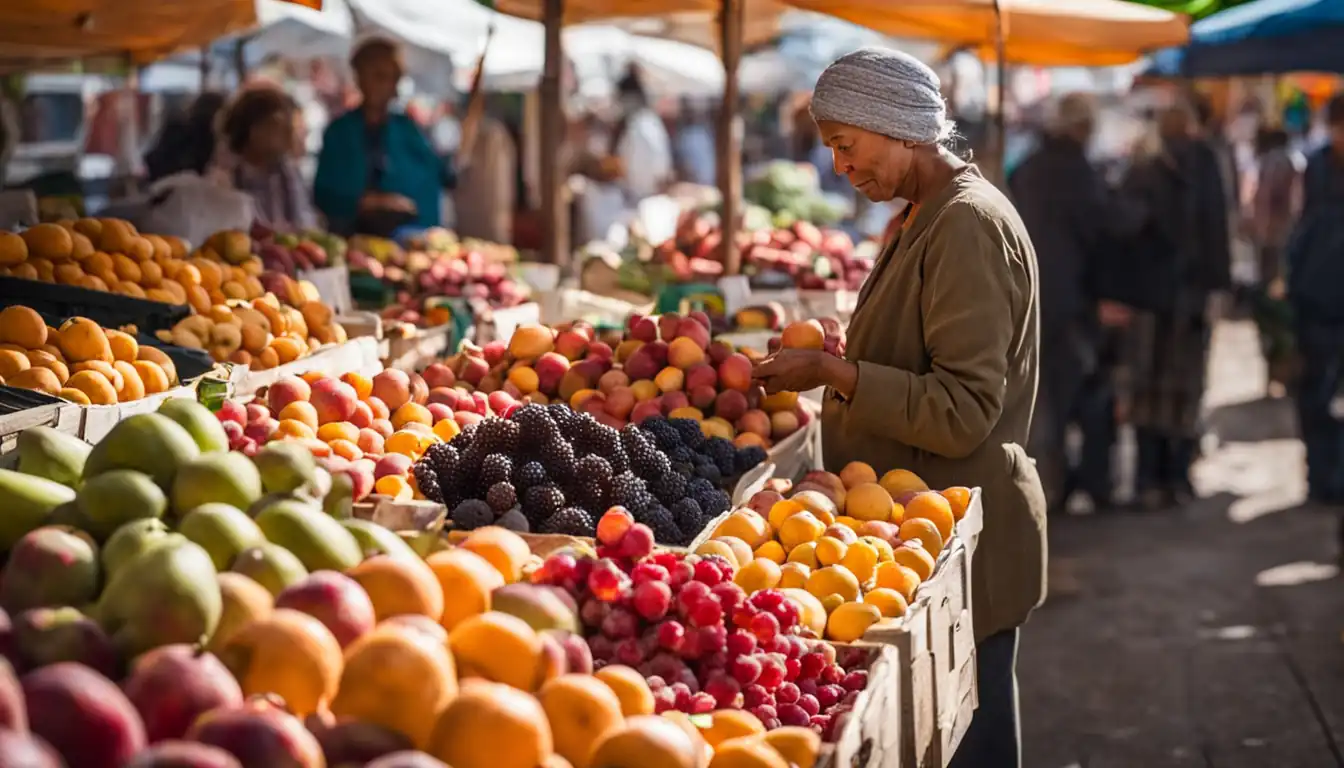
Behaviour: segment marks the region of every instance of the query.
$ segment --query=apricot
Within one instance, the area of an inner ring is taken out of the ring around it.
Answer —
[[[692,768],[705,765],[706,744],[694,730],[668,717],[647,715],[627,719],[623,727],[608,733],[596,746],[590,764],[606,768]]]
[[[709,726],[701,730],[701,734],[710,747],[717,750],[722,744],[732,739],[760,736],[767,731],[757,716],[743,710],[721,709],[711,713]]]
[[[384,624],[354,642],[346,651],[338,693],[331,706],[333,715],[387,728],[405,735],[419,749],[427,748],[439,715],[458,693],[455,662],[445,645],[432,635],[406,625]]]
[[[902,595],[908,603],[913,602],[915,593],[921,581],[918,573],[909,567],[895,561],[893,556],[893,561],[880,563],[877,569],[875,582],[878,588],[888,588]]]
[[[839,476],[846,489],[850,489],[858,485],[878,482],[878,478],[874,469],[866,463],[857,461],[851,461],[840,471]]]
[[[6,231],[0,231],[0,266],[8,267],[22,264],[29,257],[29,251],[26,241],[18,234]]]
[[[917,494],[905,504],[903,520],[922,519],[927,519],[935,525],[942,539],[943,544],[950,541],[956,524],[956,520],[949,501],[940,494],[932,492],[923,492]]]
[[[87,406],[92,404],[90,398],[81,390],[70,388],[63,388],[58,391],[57,396],[65,400],[81,405]]]
[[[765,734],[763,738],[764,743],[775,750],[787,762],[796,768],[815,768],[821,748],[821,736],[810,727],[794,726],[781,726]]]
[[[131,363],[118,360],[113,365],[114,370],[119,374],[122,384],[117,390],[118,402],[128,402],[145,398],[146,390],[144,384],[135,368]]]
[[[918,540],[935,560],[943,549],[944,543],[941,533],[936,524],[931,519],[920,517],[908,517],[901,524],[899,528],[899,536],[903,541]]]
[[[781,347],[788,349],[807,349],[822,350],[825,345],[825,330],[819,322],[813,319],[792,322],[785,327],[781,335]]]
[[[893,499],[897,499],[907,492],[922,492],[930,490],[924,481],[912,472],[901,469],[893,469],[884,474],[878,482],[890,494]]]
[[[88,318],[74,317],[63,323],[59,330],[58,344],[65,360],[71,363],[90,361],[101,361],[110,364],[114,359],[107,336],[103,328]]]
[[[26,244],[28,253],[34,258],[41,258],[53,261],[62,261],[72,257],[74,246],[73,239],[69,230],[56,224],[42,223],[25,230],[20,236]]]
[[[544,709],[536,697],[504,685],[474,682],[465,685],[443,711],[434,727],[426,752],[454,768],[534,768],[545,765],[553,754],[553,736]]]
[[[854,574],[842,566],[828,566],[813,571],[807,580],[806,591],[819,599],[824,599],[830,595],[839,595],[843,601],[853,601],[858,599],[860,594],[860,585]]]
[[[465,550],[476,553],[485,559],[500,572],[506,583],[515,583],[521,579],[523,567],[531,557],[531,551],[526,542],[514,532],[495,526],[487,526],[474,531],[459,545]]]
[[[550,329],[542,325],[530,324],[525,324],[517,327],[509,341],[508,352],[514,359],[527,360],[535,359],[548,352],[552,351],[554,347],[554,335]]]
[[[777,587],[781,579],[781,566],[768,559],[757,557],[737,571],[734,577],[734,582],[748,593],[752,593]]]
[[[596,677],[582,674],[565,674],[546,682],[538,692],[537,697],[547,717],[553,737],[555,750],[575,768],[588,768],[596,744],[608,733],[622,726],[624,722],[621,702],[612,689]]]
[[[0,311],[0,343],[11,344],[27,349],[37,349],[46,344],[48,327],[40,315],[33,309],[19,305],[12,305]]]
[[[908,609],[908,602],[902,594],[893,588],[880,587],[869,591],[864,596],[863,601],[877,607],[883,618],[898,618],[904,616]]]
[[[946,489],[940,492],[943,497],[949,502],[954,519],[958,522],[963,519],[970,505],[973,495],[971,489],[959,486]]]
[[[55,395],[62,389],[62,384],[56,373],[46,367],[29,367],[10,376],[3,377],[7,386],[38,391],[51,395]]]
[[[737,738],[721,744],[707,768],[790,768],[788,762],[768,745],[758,739],[750,738]]]
[[[523,691],[533,691],[539,682],[543,659],[542,641],[535,631],[523,620],[512,615],[496,612],[488,612],[467,618],[456,625],[449,633],[449,645],[463,677],[473,676],[508,685]]]
[[[66,388],[82,392],[92,405],[113,405],[117,403],[117,391],[106,376],[95,370],[84,370],[73,373],[66,383]]]
[[[932,555],[927,551],[918,540],[903,541],[900,546],[893,548],[893,562],[907,567],[917,575],[921,582],[926,581],[931,578],[936,567],[936,562]]]
[[[881,610],[875,604],[859,602],[844,602],[831,612],[827,622],[826,637],[834,642],[854,642],[862,638],[868,628],[877,623],[883,618]]]
[[[274,611],[268,617],[251,622],[232,636],[219,652],[219,656],[237,679],[246,695],[273,693],[281,696],[293,714],[304,717],[325,707],[336,694],[343,665],[342,650],[336,638],[318,619],[295,610],[282,608]]]
[[[622,715],[628,718],[636,716],[653,714],[655,707],[654,697],[644,677],[632,667],[616,664],[610,664],[593,673],[595,677],[610,688],[620,702]]]
[[[861,521],[871,521],[876,520],[885,521],[891,519],[895,504],[889,492],[881,485],[874,483],[861,483],[849,489],[846,495],[845,509],[846,515]]]
[[[771,531],[769,522],[763,517],[750,509],[742,508],[734,511],[717,526],[713,534],[714,538],[729,536],[737,538],[743,541],[754,550],[770,539]]]
[[[378,622],[397,615],[408,614],[423,615],[438,621],[443,615],[445,596],[434,572],[422,561],[380,555],[364,560],[346,573],[362,586],[373,603]]]
[[[0,377],[7,381],[15,376],[31,367],[30,361],[25,353],[14,349],[0,349]]]
[[[425,561],[437,580],[445,600],[439,622],[446,629],[450,631],[465,619],[484,613],[490,609],[492,591],[505,585],[504,578],[490,562],[476,553],[463,549],[451,549],[432,554]]]

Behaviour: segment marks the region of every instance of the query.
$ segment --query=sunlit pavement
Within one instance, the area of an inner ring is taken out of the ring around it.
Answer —
[[[1264,397],[1264,369],[1254,328],[1249,322],[1226,322],[1215,333],[1208,400],[1210,436],[1195,476],[1201,499],[1184,509],[1163,513],[1121,512],[1051,518],[1052,596],[1025,628],[1019,664],[1026,766],[1030,768],[1161,768],[1168,766],[1315,768],[1344,765],[1344,581],[1338,573],[1334,513],[1304,506],[1304,467],[1290,402]]]

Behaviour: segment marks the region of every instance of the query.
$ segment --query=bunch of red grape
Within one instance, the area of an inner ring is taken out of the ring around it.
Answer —
[[[567,552],[550,556],[534,577],[535,581],[564,589],[575,598],[596,668],[618,663],[638,669],[651,684],[658,713],[673,709],[695,715],[728,708],[749,710],[769,729],[785,725],[811,726],[829,741],[839,732],[837,723],[867,684],[863,653],[838,661],[835,646],[805,637],[798,606],[777,589],[748,594],[732,581],[733,569],[724,558],[668,552],[653,553],[653,534],[618,507],[611,509],[598,524],[599,559],[577,558]]]

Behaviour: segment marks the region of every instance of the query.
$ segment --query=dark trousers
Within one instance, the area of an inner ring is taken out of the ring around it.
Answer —
[[[1049,504],[1054,507],[1064,504],[1074,491],[1086,492],[1097,506],[1107,506],[1113,494],[1111,451],[1116,437],[1114,414],[1116,396],[1109,360],[1089,361],[1077,350],[1060,349],[1043,355],[1040,394],[1034,419],[1031,454],[1037,461]],[[1066,446],[1067,430],[1070,423],[1078,426],[1083,438],[1083,448],[1076,462],[1070,461]],[[1083,373],[1087,367],[1092,367],[1091,373]]]
[[[949,768],[1019,768],[1022,764],[1020,723],[1016,666],[1020,627],[991,635],[976,646],[978,707],[958,749],[949,764]]]
[[[1186,437],[1173,437],[1161,431],[1139,427],[1136,431],[1138,461],[1136,471],[1136,489],[1140,494],[1147,491],[1188,492],[1190,488],[1189,472],[1195,457],[1197,443],[1194,439]]]
[[[1344,326],[1330,326],[1300,323],[1297,331],[1302,363],[1300,384],[1296,399],[1299,428],[1306,450],[1309,495],[1316,501],[1334,502],[1344,501],[1344,425],[1331,412],[1331,401],[1341,392],[1341,382],[1344,377]]]

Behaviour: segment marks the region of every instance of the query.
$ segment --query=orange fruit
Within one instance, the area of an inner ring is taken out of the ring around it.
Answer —
[[[713,535],[714,538],[729,536],[740,539],[748,544],[754,551],[771,538],[771,530],[769,522],[759,514],[749,509],[743,508],[734,511],[718,525]]]
[[[927,484],[920,478],[912,472],[902,469],[893,469],[882,476],[878,482],[893,498],[897,498],[910,491],[921,492],[929,490]]]
[[[944,542],[941,532],[931,519],[920,517],[910,517],[900,524],[899,535],[903,541],[918,540],[935,560],[943,548]]]
[[[593,676],[580,674],[565,674],[546,682],[537,693],[537,697],[547,717],[553,737],[555,751],[564,758],[575,768],[588,768],[593,751],[600,740],[609,732],[622,727],[624,720],[620,701],[610,687]]]
[[[921,543],[917,540],[905,541],[898,547],[893,550],[893,563],[906,566],[918,576],[921,582],[926,581],[931,578],[936,566],[936,561],[928,551],[924,549]]]
[[[854,642],[862,638],[868,628],[883,618],[880,609],[875,604],[859,602],[845,602],[832,611],[827,621],[826,638],[838,642]]]
[[[439,621],[444,628],[450,631],[465,619],[484,613],[491,608],[491,591],[505,585],[503,577],[487,560],[473,552],[462,549],[451,549],[432,554],[425,561],[436,577],[444,597],[444,607]]]
[[[682,723],[665,716],[644,715],[627,719],[623,727],[609,733],[596,745],[591,764],[605,768],[695,768],[706,764],[704,741]]]
[[[527,543],[514,532],[495,526],[488,526],[474,531],[462,542],[461,547],[486,559],[500,572],[506,583],[514,583],[520,580],[523,568],[531,556],[531,551]]]
[[[769,745],[758,739],[752,738],[738,738],[722,744],[716,749],[708,768],[789,768],[787,761]]]
[[[317,428],[316,437],[320,440],[330,443],[337,440],[343,440],[353,443],[357,442],[359,438],[359,429],[350,422],[330,422]]]
[[[364,400],[369,397],[372,392],[373,383],[369,377],[357,372],[348,372],[341,375],[340,380],[349,385],[354,389],[359,400]]]
[[[219,656],[239,682],[245,695],[274,693],[282,697],[291,711],[301,718],[323,709],[337,692],[343,665],[341,646],[325,625],[315,618],[292,609],[278,609],[265,618],[250,623],[238,631],[219,652]]]
[[[871,604],[877,607],[884,618],[894,618],[904,616],[908,609],[908,602],[902,594],[894,589],[883,587],[879,587],[868,592],[863,598],[863,602]]]
[[[338,693],[330,708],[334,715],[377,725],[403,734],[419,749],[426,749],[439,714],[457,694],[458,688],[454,661],[446,646],[427,633],[405,626],[383,624],[356,640],[346,651]]]
[[[848,490],[845,509],[846,516],[862,521],[885,521],[890,519],[895,505],[891,494],[882,486],[875,483],[862,483]]]
[[[719,709],[710,714],[710,726],[701,730],[701,735],[710,746],[716,749],[722,744],[732,739],[755,736],[765,733],[765,727],[756,716],[743,710]]]
[[[846,489],[851,489],[858,485],[866,483],[876,483],[878,479],[876,472],[871,466],[863,462],[851,461],[840,471],[839,476]]]
[[[549,760],[553,751],[553,737],[545,712],[537,699],[529,694],[498,684],[473,682],[463,685],[457,697],[443,710],[433,730],[427,752],[454,768],[537,768]]]
[[[596,678],[607,685],[615,694],[621,704],[621,711],[625,717],[653,714],[655,706],[654,697],[643,676],[632,668],[622,665],[608,665],[594,673]]]
[[[467,618],[456,625],[449,634],[449,645],[463,677],[479,677],[526,691],[534,690],[540,677],[543,659],[542,641],[535,631],[523,620],[511,615],[495,612],[488,612]]]
[[[798,768],[814,768],[818,758],[821,746],[820,736],[809,727],[791,726],[783,726],[766,733],[763,740],[788,762]]]
[[[905,505],[904,520],[909,520],[913,518],[922,518],[929,519],[937,528],[944,544],[950,541],[953,533],[956,521],[951,505],[947,499],[940,494],[931,492],[919,493]]]
[[[377,555],[361,562],[346,573],[361,585],[368,594],[374,607],[376,619],[380,621],[400,614],[414,614],[426,616],[437,621],[443,614],[444,594],[434,573],[424,562],[417,559],[397,558],[387,555]]]
[[[860,593],[860,585],[854,574],[842,566],[830,566],[815,570],[809,575],[805,587],[806,591],[819,599],[823,599],[832,594],[839,595],[842,600],[849,601],[858,600]]]
[[[964,517],[972,499],[972,493],[971,489],[964,487],[958,486],[946,489],[940,492],[943,497],[949,502],[955,520],[959,522]]]

